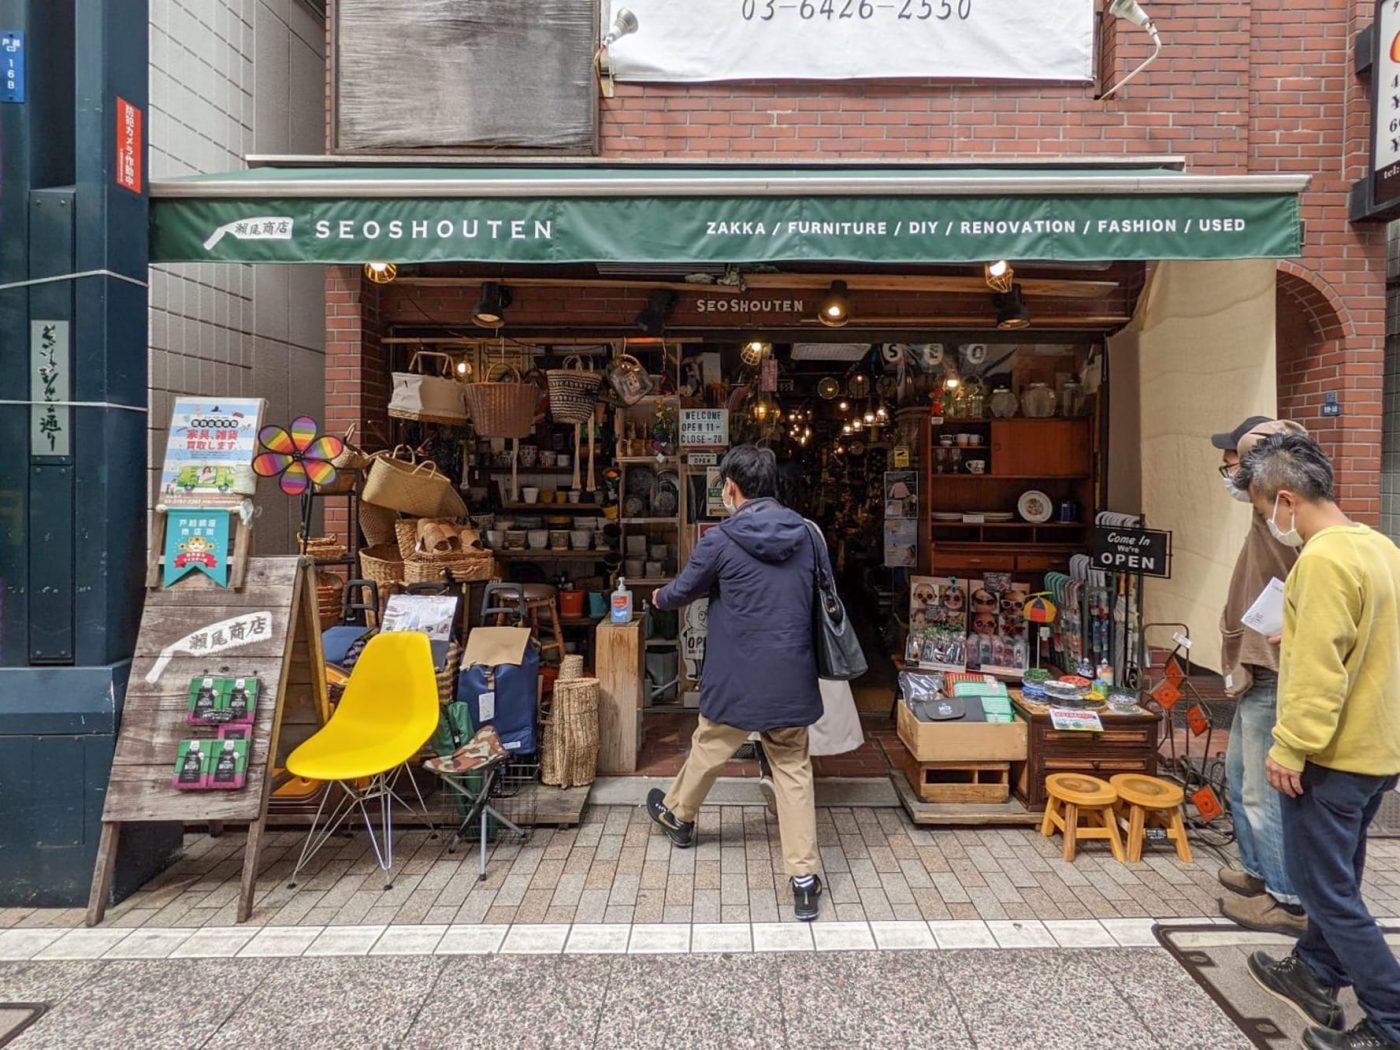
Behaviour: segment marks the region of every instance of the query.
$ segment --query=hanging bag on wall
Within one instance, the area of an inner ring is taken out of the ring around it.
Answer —
[[[530,435],[534,427],[539,390],[534,384],[522,380],[518,371],[510,366],[498,366],[489,373],[487,381],[465,384],[465,399],[468,412],[479,437],[519,439]],[[499,369],[503,369],[506,378],[502,380],[493,379]]]
[[[849,680],[857,678],[866,673],[867,665],[853,625],[838,595],[833,581],[823,562],[822,553],[817,546],[818,533],[812,522],[806,522],[814,558],[813,618],[814,647],[820,679]]]
[[[391,452],[377,454],[369,470],[362,496],[363,502],[393,509],[401,514],[429,517],[464,517],[467,513],[466,504],[450,480],[430,461],[419,462],[407,446],[399,446]]]
[[[451,358],[445,352],[419,351],[412,356],[408,372],[392,372],[393,389],[388,409],[389,417],[452,425],[464,425],[468,418],[463,394],[465,386],[454,379]],[[435,368],[439,374],[432,374]]]

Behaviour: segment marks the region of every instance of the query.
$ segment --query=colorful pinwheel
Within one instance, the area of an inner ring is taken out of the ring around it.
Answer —
[[[262,477],[278,477],[281,490],[289,496],[300,496],[313,484],[324,486],[334,482],[337,471],[330,461],[343,452],[344,446],[340,438],[329,436],[317,437],[319,426],[313,418],[302,416],[293,421],[290,431],[275,425],[264,426],[258,436],[266,451],[255,457],[252,465],[254,472]]]

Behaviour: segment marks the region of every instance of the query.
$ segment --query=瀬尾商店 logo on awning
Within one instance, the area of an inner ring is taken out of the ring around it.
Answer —
[[[219,226],[203,244],[205,251],[212,251],[224,237],[230,235],[239,240],[292,240],[294,219],[286,216],[260,216],[238,220]]]

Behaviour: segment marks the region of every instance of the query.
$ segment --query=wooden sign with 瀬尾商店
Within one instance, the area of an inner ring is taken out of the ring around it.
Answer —
[[[269,800],[287,753],[322,727],[328,713],[316,587],[309,558],[250,558],[243,588],[224,588],[205,575],[190,576],[173,587],[149,592],[142,616],[102,818],[102,828],[87,916],[88,926],[100,923],[109,901],[121,826],[132,821],[216,825],[224,822],[248,824],[238,911],[239,922],[249,918]],[[229,770],[218,766],[231,752],[238,759]]]

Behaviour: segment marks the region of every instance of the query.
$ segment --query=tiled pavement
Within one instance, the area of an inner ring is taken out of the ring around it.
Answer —
[[[791,908],[775,822],[761,806],[722,806],[702,810],[697,848],[677,852],[654,831],[640,808],[593,805],[571,830],[536,829],[528,843],[495,846],[486,882],[476,879],[476,853],[465,847],[452,854],[421,830],[402,833],[396,840],[398,868],[393,888],[386,891],[363,834],[325,848],[295,890],[285,883],[302,838],[297,831],[274,832],[265,851],[252,926],[305,927],[412,925],[757,924],[791,921]],[[828,888],[821,917],[823,922],[1097,920],[1194,917],[1216,915],[1218,852],[1200,843],[1192,866],[1157,848],[1140,864],[1119,864],[1098,843],[1087,846],[1072,865],[1061,860],[1058,842],[1043,839],[1035,829],[926,829],[913,826],[901,809],[819,809],[818,831]],[[231,833],[218,839],[190,835],[185,858],[110,912],[105,925],[120,929],[233,927],[243,838]],[[1377,915],[1400,915],[1400,841],[1374,840],[1371,847],[1366,891]],[[74,927],[83,921],[80,909],[0,909],[0,928]]]

